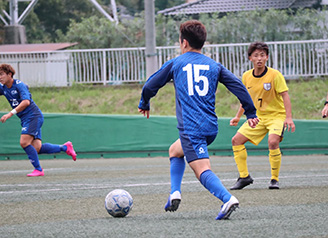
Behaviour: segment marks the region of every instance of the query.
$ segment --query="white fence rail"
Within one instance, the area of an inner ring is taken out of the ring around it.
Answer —
[[[0,63],[7,63],[12,64],[17,71],[15,78],[19,78],[31,86],[68,86],[73,83],[110,84],[120,84],[126,82],[142,82],[146,80],[146,69],[145,48],[121,48],[115,49],[75,50],[70,50],[50,52],[8,53],[0,53]],[[310,41],[268,42],[270,50],[270,55],[268,65],[279,70],[288,79],[328,76],[328,40],[312,40]],[[236,75],[241,78],[243,72],[253,67],[247,57],[247,51],[249,44],[233,44],[205,45],[203,49],[203,53],[221,63]],[[180,51],[179,47],[174,46],[172,47],[157,47],[158,63],[159,67],[166,61],[179,55]]]

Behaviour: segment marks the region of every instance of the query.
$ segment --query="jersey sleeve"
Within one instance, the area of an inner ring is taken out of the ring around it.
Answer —
[[[31,95],[29,91],[27,86],[22,82],[17,80],[16,82],[18,91],[20,91],[17,93],[19,93],[21,101],[26,100],[31,100]]]
[[[256,109],[250,96],[246,88],[242,82],[233,74],[227,69],[224,66],[220,65],[221,69],[221,71],[219,77],[219,82],[223,83],[227,88],[230,91],[237,97],[242,105],[243,109],[245,110],[244,114],[246,115],[247,119],[254,118],[256,118]]]
[[[242,78],[242,82],[245,87],[246,87],[246,73],[243,73]]]
[[[0,86],[0,95],[4,95],[4,92],[1,85]]]
[[[274,79],[274,85],[277,93],[281,93],[287,91],[288,91],[288,87],[285,80],[284,76],[283,76],[279,71]]]
[[[155,96],[160,88],[162,87],[173,78],[173,75],[171,71],[173,64],[173,60],[170,60],[165,63],[160,69],[149,78],[143,87],[141,95],[141,97],[138,108],[145,110],[149,110],[150,108],[150,104],[149,102],[151,98]]]

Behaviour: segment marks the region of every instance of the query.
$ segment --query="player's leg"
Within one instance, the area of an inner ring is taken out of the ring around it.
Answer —
[[[216,197],[220,199],[223,203],[216,219],[219,220],[224,219],[228,219],[233,211],[239,206],[239,202],[236,197],[232,196],[224,186],[219,178],[211,169],[210,165],[210,161],[207,157],[203,159],[195,160],[189,163],[190,167],[194,170],[196,176],[204,187],[212,194]]]
[[[181,185],[183,176],[185,169],[185,163],[184,156],[181,144],[180,139],[178,139],[171,145],[169,149],[170,165],[170,171],[171,189],[170,196],[169,196],[167,204],[165,206],[165,211],[176,211],[181,201]]]
[[[279,119],[274,119],[268,120],[267,125],[267,126],[269,130],[268,142],[269,152],[269,158],[271,169],[271,178],[270,182],[269,189],[279,189],[279,174],[281,166],[281,157],[282,159],[281,152],[279,147],[279,143],[283,140],[284,126],[284,118],[281,119],[277,118]]]
[[[191,136],[185,136],[183,140],[182,146],[186,156],[187,161],[194,172],[196,177],[207,190],[216,197],[220,199],[224,203],[216,219],[219,220],[224,219],[228,219],[231,213],[238,207],[239,203],[237,199],[229,193],[227,189],[224,187],[219,178],[211,169],[207,146],[213,142],[216,136],[213,136],[205,138],[194,138]],[[189,143],[185,142],[189,139]]]
[[[39,154],[45,154],[60,153],[62,151],[66,152],[66,146],[62,145],[47,143],[43,143],[40,149]]]
[[[248,141],[256,145],[260,143],[260,142],[264,137],[266,135],[267,131],[261,123],[261,121],[255,128],[251,128],[247,122],[243,124],[235,135],[232,139],[232,146],[234,157],[237,167],[239,174],[239,176],[236,182],[230,189],[233,190],[237,190],[242,189],[247,186],[253,183],[253,180],[249,173],[247,163],[247,152],[246,148],[244,144]]]
[[[43,176],[44,174],[42,167],[41,168],[38,155],[38,151],[40,147],[41,141],[41,127],[43,123],[43,117],[41,116],[39,117],[28,118],[27,120],[21,122],[22,128],[20,140],[20,144],[21,146],[24,150],[35,169],[33,172],[27,175],[29,177],[39,176]],[[33,146],[34,143],[36,147]]]
[[[60,153],[61,151],[65,152],[70,156],[72,156],[72,158],[75,162],[77,156],[75,151],[73,147],[73,144],[69,141],[62,145],[47,143],[42,144],[41,148],[40,149],[39,154],[45,154]]]
[[[249,139],[240,133],[238,131],[232,139],[232,146],[234,157],[239,173],[240,177],[243,178],[247,177],[249,174],[247,164],[247,151],[244,144],[248,141],[249,141]]]
[[[28,158],[33,166],[34,166],[35,170],[31,173],[26,176],[31,177],[38,176],[42,176],[44,175],[42,167],[40,165],[39,159],[37,151],[33,145],[32,146],[33,139],[34,141],[34,136],[26,134],[21,134],[20,143],[21,146],[24,150],[28,157]]]

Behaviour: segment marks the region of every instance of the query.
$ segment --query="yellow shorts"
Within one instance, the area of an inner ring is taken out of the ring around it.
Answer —
[[[248,124],[247,121],[239,128],[238,132],[240,133],[249,139],[249,141],[255,145],[258,145],[263,139],[267,133],[271,134],[275,134],[281,137],[281,141],[282,141],[284,130],[284,120],[280,119],[265,119],[261,118],[259,122],[255,128],[251,128]]]

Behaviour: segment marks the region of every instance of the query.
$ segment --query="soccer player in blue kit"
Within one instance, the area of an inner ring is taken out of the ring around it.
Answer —
[[[27,86],[21,81],[13,78],[15,71],[11,65],[5,64],[0,64],[0,95],[4,95],[7,99],[13,110],[1,117],[1,122],[4,123],[15,114],[20,118],[22,127],[20,141],[20,145],[24,150],[35,169],[32,173],[26,175],[29,177],[44,176],[44,172],[41,166],[40,166],[38,154],[51,153],[58,153],[63,151],[70,155],[75,162],[76,156],[72,143],[69,141],[62,145],[58,145],[47,143],[42,144],[41,139],[41,128],[44,120],[42,112],[34,102]]]
[[[201,53],[207,35],[205,27],[201,22],[195,20],[191,20],[181,24],[179,42],[182,55],[168,61],[155,73],[149,78],[143,87],[140,102],[138,107],[138,111],[149,118],[150,102],[150,98],[154,97],[160,88],[172,79],[175,87],[176,103],[176,114],[178,123],[179,139],[170,146],[169,152],[170,160],[171,192],[165,207],[165,211],[176,211],[181,201],[181,183],[185,168],[185,158],[194,172],[196,177],[207,190],[222,201],[223,204],[216,218],[217,220],[228,219],[231,213],[239,206],[239,202],[236,197],[232,196],[223,185],[218,177],[212,172],[207,147],[215,140],[218,130],[217,117],[215,113],[215,103],[217,86],[219,82],[224,84],[231,92],[237,96],[244,109],[248,122],[251,127],[255,127],[258,122],[256,111],[251,98],[242,82],[222,65]]]

